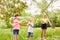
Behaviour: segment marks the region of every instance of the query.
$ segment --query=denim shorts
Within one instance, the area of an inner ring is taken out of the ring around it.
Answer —
[[[31,37],[33,37],[33,33],[29,32],[28,33],[28,38]]]
[[[13,33],[14,35],[18,35],[19,34],[19,30],[15,29],[14,28]]]

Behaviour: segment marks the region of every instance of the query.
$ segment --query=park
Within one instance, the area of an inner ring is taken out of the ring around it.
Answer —
[[[32,37],[32,40],[43,40],[41,39],[41,36],[43,33],[42,33],[43,29],[41,29],[41,25],[42,25],[41,19],[42,20],[43,17],[45,13],[46,16],[48,20],[48,22],[45,23],[48,23],[46,24],[47,25],[47,30],[46,30],[46,40],[60,40],[60,0],[0,0],[0,40],[14,40],[13,38],[15,34],[13,32],[14,29],[13,28],[14,17],[16,17],[15,19],[18,19],[19,20],[19,24],[20,22],[23,23],[18,25],[19,26],[18,40],[28,40],[28,29],[29,29],[29,25],[31,26],[32,24],[31,25],[29,23],[31,20],[33,20],[33,24],[35,25],[32,27],[33,28],[33,37]],[[16,16],[19,16],[19,17],[16,17]],[[29,24],[28,26],[27,24]],[[18,15],[15,15],[18,14]],[[24,22],[26,22],[24,23]],[[15,20],[16,21],[16,20]],[[44,20],[45,21],[45,20]],[[44,22],[43,22],[44,23]],[[42,34],[41,33],[42,33]],[[44,35],[43,36],[44,36]]]

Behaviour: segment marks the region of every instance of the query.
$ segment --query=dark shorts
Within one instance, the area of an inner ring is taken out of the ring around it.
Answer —
[[[47,29],[47,24],[42,24],[41,28],[43,29]]]
[[[28,33],[28,38],[31,37],[33,37],[33,33],[29,32]]]
[[[14,35],[18,35],[19,34],[19,30],[15,29],[14,31],[13,29],[13,33]]]

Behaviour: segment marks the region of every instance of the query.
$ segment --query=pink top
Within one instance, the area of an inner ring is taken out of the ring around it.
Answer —
[[[12,27],[13,25],[13,29],[20,29],[20,23],[18,19],[14,19],[13,22]]]

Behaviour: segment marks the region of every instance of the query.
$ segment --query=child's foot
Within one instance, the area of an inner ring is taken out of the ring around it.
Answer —
[[[39,40],[43,40],[41,37]]]
[[[45,38],[44,40],[46,40]]]

